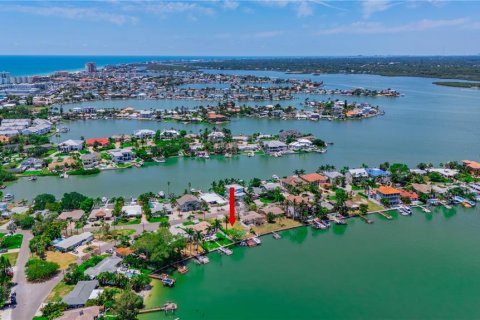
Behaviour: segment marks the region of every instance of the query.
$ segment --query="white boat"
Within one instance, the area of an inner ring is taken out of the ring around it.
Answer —
[[[230,158],[233,156],[229,153],[226,153],[225,156],[225,158]]]
[[[60,177],[61,178],[67,179],[69,177],[67,173],[65,172],[61,174]]]
[[[219,248],[219,252],[225,254],[225,255],[229,255],[233,254],[233,251],[230,249],[224,247],[220,247],[222,248]]]
[[[261,240],[257,237],[252,237],[252,240],[258,245],[260,245],[262,243]]]
[[[158,196],[162,198],[166,196],[165,195],[164,191],[159,191],[158,194]]]
[[[3,199],[6,201],[10,201],[14,199],[14,195],[9,193],[8,193],[4,195]]]
[[[272,174],[272,179],[277,180],[281,179],[278,177],[280,176],[278,176],[274,174],[273,176]]]
[[[403,206],[399,206],[398,209],[399,213],[404,216],[408,216],[412,214],[412,212],[410,208],[411,207]]]
[[[207,256],[203,256],[201,255],[196,258],[198,262],[198,263],[202,264],[206,264],[209,263],[209,258]]]
[[[36,181],[37,179],[37,177],[36,176],[32,176],[27,179],[30,181]]]
[[[248,153],[248,157],[254,157],[255,155],[256,154],[252,151],[253,152]]]
[[[272,234],[273,238],[277,240],[277,239],[281,239],[280,233],[279,235],[277,232],[272,232]]]

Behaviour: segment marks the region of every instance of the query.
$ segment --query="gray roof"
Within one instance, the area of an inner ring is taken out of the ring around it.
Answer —
[[[199,199],[195,196],[190,194],[186,194],[184,195],[178,199],[177,200],[177,204],[180,206],[184,205],[185,203],[192,202],[199,202]]]
[[[77,245],[91,237],[94,235],[90,232],[84,232],[84,233],[77,235],[72,236],[61,241],[55,245],[55,247],[64,249],[65,251],[73,246]]]
[[[106,258],[101,261],[95,266],[88,268],[85,272],[85,274],[89,275],[91,278],[95,278],[99,274],[103,272],[115,272],[119,264],[120,264],[122,260],[120,257],[112,256],[111,256]]]
[[[70,306],[84,305],[89,298],[94,289],[98,286],[98,280],[92,280],[90,281],[79,281],[71,292],[64,297],[63,301]]]
[[[276,140],[267,140],[269,141],[264,141],[263,143],[265,147],[272,148],[282,147],[286,147],[288,146],[284,143],[280,141]]]

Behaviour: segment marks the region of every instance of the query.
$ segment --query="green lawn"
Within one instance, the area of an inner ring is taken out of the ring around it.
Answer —
[[[261,197],[260,200],[262,203],[267,204],[273,203],[273,200]]]
[[[105,258],[108,256],[106,255],[103,255],[99,256],[93,256],[81,264],[79,265],[79,269],[81,272],[85,272],[85,270],[96,265]]]
[[[13,252],[15,253],[8,253],[2,254],[2,255],[7,257],[10,262],[11,265],[14,266],[16,265],[16,263],[18,256],[19,253],[17,252]]]
[[[22,234],[16,234],[12,236],[7,236],[3,235],[0,237],[2,240],[0,246],[1,248],[12,249],[17,249],[21,247],[23,236]]]
[[[59,174],[52,172],[47,169],[42,169],[44,170],[38,170],[26,171],[20,174],[20,176],[26,176],[24,177],[31,176],[55,176]]]
[[[126,225],[133,225],[142,223],[140,218],[135,218],[137,219],[120,219],[115,221],[114,224],[115,225],[119,226]]]
[[[169,221],[168,217],[151,217],[147,219],[148,221],[152,223],[157,222],[167,222]]]

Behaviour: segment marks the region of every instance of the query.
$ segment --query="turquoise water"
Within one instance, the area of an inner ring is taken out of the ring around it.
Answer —
[[[349,221],[347,227],[335,226],[326,232],[305,228],[282,232],[282,240],[273,240],[270,235],[262,238],[262,246],[254,248],[233,248],[233,256],[222,256],[216,253],[210,255],[210,264],[203,266],[189,264],[190,271],[185,275],[174,274],[177,281],[175,289],[167,289],[156,283],[151,296],[147,301],[147,307],[159,306],[168,301],[175,301],[180,309],[168,319],[275,319],[479,319],[480,313],[478,290],[480,283],[478,272],[480,265],[480,254],[478,226],[480,222],[480,210],[459,208],[451,210],[437,208],[431,215],[415,209],[412,217],[396,216],[392,222],[376,216],[374,224],[368,225],[357,219]],[[143,315],[140,320],[150,320],[167,318],[161,313]]]
[[[313,134],[329,142],[334,142],[326,154],[315,154],[277,158],[265,157],[250,158],[243,156],[226,159],[213,156],[210,160],[190,159],[170,159],[164,164],[156,164],[144,168],[103,172],[97,176],[61,178],[43,177],[34,182],[23,179],[9,186],[6,192],[12,192],[19,198],[31,198],[42,192],[51,192],[58,195],[75,190],[91,196],[137,195],[146,191],[167,190],[167,181],[171,182],[170,191],[182,193],[190,181],[193,188],[207,189],[212,181],[229,177],[248,179],[255,177],[267,178],[274,174],[281,176],[291,174],[295,169],[316,170],[321,164],[333,164],[338,168],[345,166],[355,167],[363,164],[376,165],[384,161],[405,163],[414,166],[420,162],[437,164],[452,160],[479,159],[480,141],[480,90],[468,90],[431,85],[433,79],[402,77],[386,77],[366,75],[322,75],[325,85],[333,88],[362,86],[369,88],[394,88],[406,95],[399,98],[384,98],[346,97],[350,100],[367,101],[379,104],[386,112],[385,116],[355,121],[290,121],[236,118],[223,126],[231,129],[234,134],[258,132],[267,133],[277,133],[281,130],[295,129]],[[130,133],[141,128],[160,129],[173,127],[195,132],[206,126],[201,124],[185,125],[181,123],[127,120],[93,120],[66,123],[72,130],[59,138],[53,138],[58,142],[70,138],[111,136],[120,133]],[[148,107],[152,104],[161,104],[163,109],[169,107],[169,101],[131,100],[128,105],[140,109]],[[282,74],[269,72],[254,72],[259,75],[279,76]],[[97,104],[109,103],[114,101],[104,101]],[[293,75],[304,77],[308,75]],[[323,100],[329,97],[321,96]]]

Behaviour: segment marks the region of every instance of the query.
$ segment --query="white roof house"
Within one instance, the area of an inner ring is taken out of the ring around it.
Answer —
[[[142,214],[142,209],[140,205],[126,205],[122,207],[122,211],[125,217],[140,217]]]
[[[353,178],[364,178],[368,177],[368,175],[367,171],[363,168],[358,168],[356,169],[349,169],[348,172]]]
[[[138,138],[150,138],[154,136],[155,135],[155,131],[154,130],[146,129],[142,129],[137,131],[133,134]]]
[[[228,203],[226,200],[217,194],[215,193],[202,193],[204,194],[200,195],[200,199],[211,205],[224,205]]]

